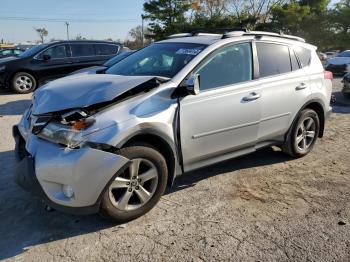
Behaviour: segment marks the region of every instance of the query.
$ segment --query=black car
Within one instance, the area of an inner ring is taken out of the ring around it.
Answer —
[[[0,58],[2,58],[12,56],[18,56],[24,52],[24,50],[16,48],[7,48],[5,49],[1,49],[0,52]]]
[[[117,54],[123,49],[121,44],[112,42],[96,41],[60,41],[47,44],[42,44],[34,47],[26,51],[17,57],[8,57],[0,59],[0,86],[4,86],[11,89],[17,93],[27,93],[31,92],[41,85],[47,82],[66,75],[82,68],[101,65],[109,59]]]
[[[350,99],[350,72],[348,73],[344,76],[344,77],[342,81],[343,83],[342,93],[344,96],[345,97]]]
[[[69,75],[82,74],[95,74],[104,72],[109,68],[117,63],[127,57],[134,52],[136,52],[134,50],[124,49],[123,50],[123,51],[117,55],[108,60],[103,64],[100,66],[96,66],[84,68],[73,72]]]

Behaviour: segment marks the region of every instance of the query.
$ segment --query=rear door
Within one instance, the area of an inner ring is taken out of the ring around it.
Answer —
[[[99,61],[95,53],[94,44],[90,43],[71,43],[70,46],[71,53],[73,61],[72,70],[73,71],[92,66],[101,65],[102,63],[103,62]]]
[[[258,136],[258,142],[281,140],[291,124],[296,115],[307,99],[311,94],[311,90],[308,75],[300,66],[293,50],[290,46],[277,43],[260,41],[256,43],[257,54],[259,62],[259,83],[262,87],[261,112],[261,121]]]
[[[36,76],[39,78],[41,83],[45,83],[46,82],[57,78],[62,77],[71,72],[72,63],[69,52],[69,45],[65,44],[59,44],[49,47],[42,52],[35,56],[31,62],[32,66],[32,70],[34,71]]]

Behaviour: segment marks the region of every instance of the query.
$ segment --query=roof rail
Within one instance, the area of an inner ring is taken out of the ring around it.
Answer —
[[[283,34],[282,32],[278,33],[261,31],[231,31],[233,32],[228,32],[223,35],[222,38],[223,39],[236,36],[249,36],[249,35],[257,37],[268,36],[278,37],[288,39],[294,40],[302,42],[305,42],[305,39],[295,36]]]
[[[279,33],[262,31],[248,31],[247,29],[243,28],[239,28],[227,29],[222,28],[216,30],[224,30],[228,31],[224,33],[221,38],[224,39],[237,36],[254,36],[258,38],[265,36],[269,36],[282,38],[294,40],[301,42],[307,42],[303,38],[295,36],[285,34],[282,32]],[[198,30],[196,30],[189,33],[180,33],[171,35],[167,37],[168,39],[175,38],[187,37],[196,36],[209,36],[220,35],[215,33],[207,32],[201,32]]]
[[[302,42],[307,42],[303,38],[295,36],[284,34],[283,32],[277,33],[272,32],[258,31],[250,31],[244,34],[245,35],[253,35],[257,37],[267,36],[271,36],[283,38],[294,40]]]
[[[168,36],[167,39],[176,38],[186,37],[197,36],[215,36],[215,35],[219,36],[223,33],[218,33],[219,31],[224,32],[225,32],[224,35],[228,32],[238,31],[243,32],[247,32],[249,31],[245,28],[216,28],[212,29],[198,28],[199,29],[194,29],[193,31],[185,33],[179,33]]]

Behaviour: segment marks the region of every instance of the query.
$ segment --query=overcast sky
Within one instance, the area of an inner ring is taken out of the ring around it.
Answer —
[[[144,0],[15,0],[9,0],[1,2],[0,9],[0,39],[11,42],[35,41],[39,39],[33,28],[38,28],[45,27],[49,32],[48,40],[53,38],[58,39],[66,39],[66,27],[63,20],[70,20],[69,30],[71,38],[80,35],[87,38],[100,39],[104,39],[111,38],[115,40],[120,39],[124,40],[127,36],[129,30],[134,27],[141,24],[141,16]],[[30,21],[25,19],[28,18],[34,18],[41,21]],[[12,19],[22,19],[20,20],[10,20]],[[338,1],[332,0],[333,3]]]

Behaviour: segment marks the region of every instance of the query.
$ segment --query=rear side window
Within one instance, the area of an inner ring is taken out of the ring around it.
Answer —
[[[264,77],[276,75],[291,72],[291,62],[289,52],[289,48],[286,46],[278,44],[264,43],[256,43],[259,63],[259,67],[260,77]]]
[[[290,55],[292,70],[293,71],[300,69],[296,56],[293,50],[293,49],[290,48],[289,51],[290,51]]]
[[[75,57],[92,56],[96,55],[95,54],[94,49],[92,44],[72,44],[71,46],[72,56]]]
[[[119,46],[110,44],[97,44],[95,45],[96,55],[112,55],[117,53],[119,49]]]
[[[295,51],[299,59],[299,61],[302,67],[305,67],[309,65],[311,61],[311,50],[301,47],[294,47],[294,51]]]

